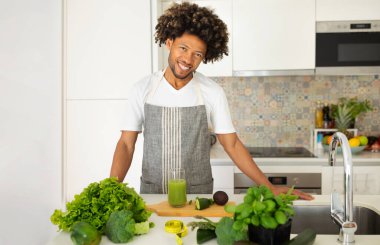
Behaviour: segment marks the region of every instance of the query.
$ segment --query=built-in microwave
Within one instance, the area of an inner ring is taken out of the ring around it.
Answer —
[[[380,20],[376,21],[373,20],[369,21],[343,21],[317,22],[316,31],[316,74],[337,75],[357,75],[380,74]]]

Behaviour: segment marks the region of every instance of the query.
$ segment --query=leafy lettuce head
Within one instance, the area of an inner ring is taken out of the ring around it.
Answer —
[[[102,233],[104,234],[105,226],[108,219],[112,212],[120,210],[130,210],[133,215],[133,219],[137,222],[146,222],[152,213],[145,208],[145,203],[141,196],[139,196],[133,188],[128,187],[126,183],[119,183],[115,177],[111,177],[98,182],[92,183],[79,194],[74,196],[74,200],[66,204],[66,211],[59,210],[55,210],[51,217],[51,221],[54,225],[58,225],[59,230],[67,231],[71,231],[72,226],[79,221],[86,221]]]

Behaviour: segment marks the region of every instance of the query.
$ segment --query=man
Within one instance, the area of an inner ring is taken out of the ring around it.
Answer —
[[[141,193],[167,193],[168,169],[175,167],[181,167],[185,169],[187,188],[187,192],[197,194],[213,192],[213,182],[210,161],[210,142],[209,129],[212,128],[224,149],[237,166],[249,177],[257,183],[267,185],[275,194],[284,193],[289,189],[285,187],[276,187],[271,184],[257,166],[237,135],[231,121],[227,100],[223,90],[217,83],[195,71],[202,61],[206,63],[216,61],[228,54],[228,34],[226,25],[211,10],[187,2],[180,4],[175,4],[170,8],[159,18],[156,28],[155,40],[161,45],[165,44],[169,52],[169,67],[144,78],[133,87],[129,101],[128,118],[115,151],[110,175],[118,177],[122,182],[131,164],[136,139],[144,126],[144,144],[141,183]],[[313,199],[310,195],[297,191],[292,192],[304,199]]]

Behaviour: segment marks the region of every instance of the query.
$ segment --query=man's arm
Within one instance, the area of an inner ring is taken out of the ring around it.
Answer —
[[[236,133],[232,133],[228,134],[217,134],[218,139],[221,144],[226,152],[242,172],[259,185],[263,184],[269,187],[276,195],[280,193],[286,193],[289,188],[285,187],[276,187],[272,185],[253,160],[245,146],[241,142]],[[294,189],[293,194],[300,196],[300,198],[308,200],[313,199],[311,195]]]
[[[117,177],[120,182],[123,181],[128,171],[132,161],[135,145],[139,132],[133,131],[122,131],[121,136],[118,142],[114,153],[112,165],[110,173],[110,177]]]

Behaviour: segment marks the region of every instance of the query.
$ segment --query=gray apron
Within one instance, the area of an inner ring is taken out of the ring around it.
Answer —
[[[210,194],[213,190],[213,181],[210,162],[210,142],[206,109],[203,100],[200,89],[200,83],[194,74],[193,81],[195,84],[198,100],[198,105],[190,107],[165,107],[149,104],[149,100],[154,95],[156,90],[163,79],[164,71],[153,75],[151,80],[150,91],[144,104],[144,113],[145,117],[144,128],[144,141],[142,171],[140,193],[166,194],[168,187],[168,169],[176,167],[181,167],[185,169],[188,194]]]

